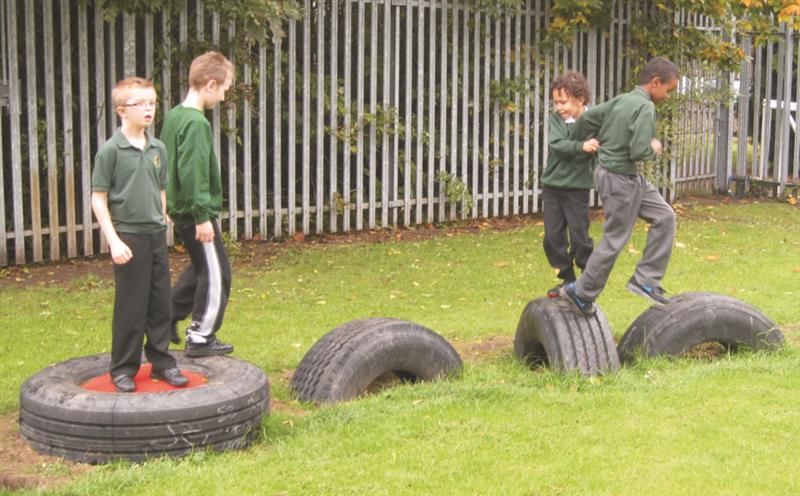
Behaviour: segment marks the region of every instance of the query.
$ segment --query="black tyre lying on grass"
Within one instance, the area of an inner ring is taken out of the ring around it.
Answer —
[[[139,461],[162,456],[181,456],[195,449],[210,448],[219,451],[244,447],[257,437],[263,416],[269,412],[269,386],[267,377],[262,370],[246,362],[230,357],[210,357],[195,359],[184,356],[182,352],[173,352],[180,369],[205,376],[207,383],[201,386],[154,393],[107,393],[87,390],[80,386],[88,380],[107,373],[110,359],[108,354],[77,358],[46,368],[28,379],[22,386],[20,394],[20,431],[23,439],[39,452],[79,462],[102,463],[120,459]]]
[[[579,371],[582,375],[591,376],[615,372],[619,369],[619,358],[608,322],[599,307],[595,316],[589,317],[579,315],[570,307],[569,303],[560,298],[542,298],[531,301],[524,310],[520,318],[516,332],[514,343],[515,354],[531,366],[547,365],[556,370],[563,372]]]
[[[388,318],[370,318],[346,323],[328,332],[309,349],[294,373],[291,382],[298,399],[309,402],[330,403],[351,399],[397,381],[410,382],[433,380],[453,374],[461,370],[463,363],[458,354],[449,343],[433,331],[413,322]]]
[[[779,348],[784,342],[783,334],[771,320],[753,306],[730,297],[706,292],[690,292],[673,297],[667,305],[650,307],[633,322],[621,339],[618,348],[621,360],[625,362],[631,361],[638,353],[644,356],[680,356],[695,347],[704,343],[719,343],[734,352],[741,347],[757,350]]]

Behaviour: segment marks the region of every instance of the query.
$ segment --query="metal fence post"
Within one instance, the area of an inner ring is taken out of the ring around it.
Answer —
[[[732,153],[730,135],[730,119],[731,113],[730,102],[726,101],[721,101],[718,106],[715,130],[715,141],[714,148],[716,168],[715,191],[718,193],[723,193],[727,191],[727,179],[731,173],[731,159]],[[721,72],[716,84],[718,90],[722,91],[727,84],[729,85],[732,75],[730,72]],[[723,38],[726,41],[730,41],[730,34],[724,31]]]

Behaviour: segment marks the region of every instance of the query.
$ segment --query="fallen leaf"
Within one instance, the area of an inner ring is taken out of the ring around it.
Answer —
[[[718,255],[712,255],[705,257],[706,260],[712,262],[718,261],[720,258],[720,256]]]
[[[638,254],[640,253],[635,247],[633,244],[629,244],[627,249],[628,253],[634,254]]]
[[[503,268],[508,266],[510,264],[506,261],[498,261],[494,263],[494,266],[498,268]]]
[[[681,242],[676,242],[675,245],[678,248],[686,248],[687,245]]]
[[[800,272],[800,266],[798,266],[794,268],[793,271],[794,272]]]

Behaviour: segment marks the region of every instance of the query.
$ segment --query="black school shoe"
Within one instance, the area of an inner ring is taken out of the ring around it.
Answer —
[[[655,304],[661,305],[669,303],[669,298],[665,297],[666,291],[659,286],[653,286],[645,284],[639,284],[636,280],[634,276],[631,276],[626,286],[629,291],[640,296],[642,296],[648,299]]]
[[[584,300],[577,295],[575,289],[575,283],[568,283],[560,289],[560,296],[569,302],[574,309],[581,315],[590,317],[596,315],[596,308],[592,300]]]
[[[135,383],[132,377],[128,375],[118,375],[113,378],[113,382],[117,391],[121,393],[133,393],[136,389]]]
[[[170,368],[161,370],[153,368],[151,372],[150,377],[155,380],[161,380],[175,387],[181,387],[185,386],[189,383],[189,379],[181,373],[178,368]]]
[[[234,349],[233,345],[225,343],[218,339],[214,338],[213,340],[207,343],[192,343],[187,341],[185,345],[185,355],[189,357],[199,357],[223,355],[231,353]]]

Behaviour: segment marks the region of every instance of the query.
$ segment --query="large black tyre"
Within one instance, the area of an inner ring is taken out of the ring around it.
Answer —
[[[587,317],[579,315],[570,307],[569,303],[560,298],[543,298],[530,301],[521,315],[517,328],[514,343],[514,350],[516,355],[530,365],[544,364],[562,372],[577,370],[583,375],[590,376],[614,372],[619,369],[619,361],[611,329],[602,311],[598,308],[595,316]]]
[[[267,377],[262,370],[246,362],[230,357],[189,358],[179,351],[174,351],[179,368],[206,376],[208,383],[202,386],[156,393],[138,393],[128,394],[96,392],[81,388],[81,383],[108,372],[110,356],[106,354],[77,358],[54,365],[35,374],[22,385],[20,395],[20,431],[23,439],[39,452],[85,463],[103,463],[120,459],[139,461],[154,457],[183,455],[194,449],[209,447],[218,451],[244,447],[257,437],[263,416],[269,412],[269,386]]]
[[[645,356],[680,356],[695,346],[703,343],[718,342],[733,350],[743,347],[755,350],[777,348],[784,343],[783,334],[771,320],[753,306],[730,297],[706,292],[690,292],[673,297],[668,304],[661,306],[651,306],[634,321],[620,340],[618,347],[621,360],[627,363],[638,354]]]
[[[302,359],[291,380],[292,386],[299,400],[320,403],[330,403],[352,399],[367,392],[370,386],[390,374],[407,381],[430,380],[450,375],[460,370],[463,364],[458,354],[448,342],[431,330],[413,322],[387,318],[370,318],[346,323],[330,331],[314,344]]]

